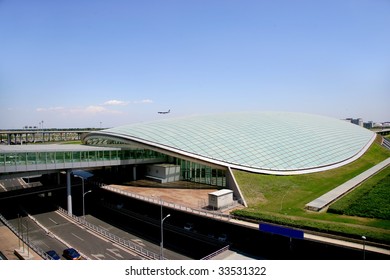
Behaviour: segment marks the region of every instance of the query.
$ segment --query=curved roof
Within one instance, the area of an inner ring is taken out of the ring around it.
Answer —
[[[375,133],[353,124],[344,121],[321,116],[298,113],[264,112],[253,112],[249,113],[229,113],[213,115],[194,116],[174,119],[167,119],[146,123],[132,124],[92,133],[85,138],[86,141],[101,137],[133,142],[168,151],[179,155],[188,156],[212,163],[253,172],[284,175],[289,174],[309,173],[334,168],[346,164],[360,157],[368,148],[375,138]]]

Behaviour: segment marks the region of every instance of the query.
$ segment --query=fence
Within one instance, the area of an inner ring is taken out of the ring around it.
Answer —
[[[59,208],[59,212],[66,215],[67,217],[80,224],[84,227],[94,232],[99,234],[104,237],[124,247],[133,251],[139,255],[147,259],[160,259],[160,255],[145,249],[141,246],[128,240],[119,237],[111,233],[106,230],[101,228],[86,221],[85,221],[83,217],[79,217],[74,215],[70,215],[65,209]]]
[[[113,192],[140,200],[152,203],[177,210],[188,212],[194,214],[213,218],[214,219],[218,219],[228,221],[232,220],[230,214],[224,214],[219,212],[213,211],[209,211],[201,209],[196,209],[192,208],[182,205],[170,202],[165,201],[157,197],[151,197],[133,193],[125,191],[106,185],[101,184],[100,187]]]
[[[202,260],[209,260],[218,255],[228,250],[229,250],[230,246],[231,245],[228,245],[215,252],[201,259]]]
[[[16,236],[24,243],[36,253],[44,259],[52,259],[51,256],[50,256],[42,249],[29,240],[28,236],[25,235],[21,233],[9,222],[5,219],[5,217],[0,214],[0,219]]]

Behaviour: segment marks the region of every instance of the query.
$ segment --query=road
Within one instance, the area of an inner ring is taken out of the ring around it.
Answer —
[[[116,227],[101,220],[93,216],[87,215],[86,220],[91,223],[102,228],[111,233],[123,239],[128,240],[140,246],[149,251],[159,254],[160,252],[160,246],[145,239],[133,234]],[[173,259],[188,260],[192,258],[190,258],[184,255],[175,252],[164,247],[164,257],[168,259]]]
[[[28,235],[30,241],[41,248],[46,251],[51,250],[55,250],[60,256],[65,248],[72,247],[81,253],[85,258],[99,260],[131,260],[142,259],[134,253],[117,245],[107,241],[100,237],[73,223],[56,212],[46,212],[33,215],[32,216],[36,222],[27,217],[13,219],[9,221],[17,228],[21,228],[17,224],[22,224],[24,234]]]

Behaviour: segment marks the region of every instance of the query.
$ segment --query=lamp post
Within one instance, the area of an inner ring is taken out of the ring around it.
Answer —
[[[83,214],[83,218],[85,222],[85,195],[93,191],[91,190],[90,190],[86,192],[84,192],[84,179],[83,177],[78,175],[73,175],[76,177],[80,178],[82,181],[82,202]]]
[[[85,198],[84,198],[86,194],[90,193],[93,191],[91,190],[88,191],[84,193],[83,194],[83,218],[85,222]]]
[[[170,215],[169,213],[168,215],[161,219],[161,236],[160,251],[161,251],[160,254],[160,259],[162,260],[164,259],[163,254],[163,224],[165,220],[166,219],[171,216]]]
[[[363,242],[363,260],[365,260],[365,247],[366,237],[364,236],[362,236]]]

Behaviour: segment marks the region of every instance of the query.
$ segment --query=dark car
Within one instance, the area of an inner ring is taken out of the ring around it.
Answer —
[[[48,251],[45,253],[50,256],[52,260],[60,260],[60,256],[58,255],[56,251],[52,250]]]
[[[79,260],[81,259],[81,255],[73,248],[68,248],[63,251],[63,255],[66,259],[71,260]]]

